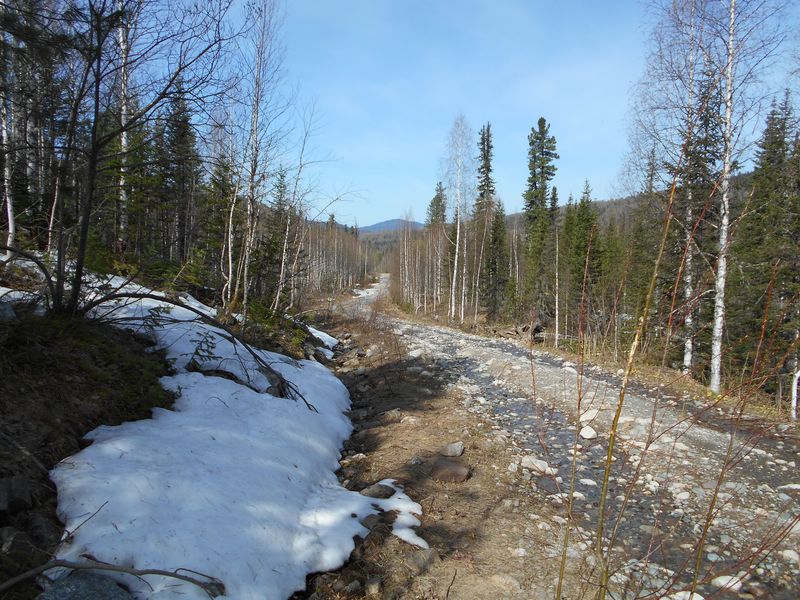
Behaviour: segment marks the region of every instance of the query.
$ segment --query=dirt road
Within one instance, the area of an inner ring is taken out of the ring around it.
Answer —
[[[617,597],[665,597],[699,580],[697,591],[707,598],[796,598],[800,590],[800,477],[797,470],[798,444],[785,430],[773,429],[766,435],[749,430],[736,432],[729,420],[700,411],[697,399],[677,396],[662,388],[637,385],[626,396],[610,481],[603,547],[610,546],[611,588]],[[517,510],[515,520],[504,525],[520,533],[512,547],[502,549],[520,565],[501,571],[522,587],[504,592],[511,597],[554,597],[553,565],[559,565],[564,537],[568,532],[567,563],[573,578],[566,598],[590,592],[598,561],[594,548],[609,429],[619,395],[620,377],[594,366],[580,367],[549,353],[531,350],[509,341],[486,338],[395,317],[369,317],[390,335],[396,353],[402,353],[402,369],[411,376],[427,376],[443,393],[435,394],[458,404],[455,413],[482,425],[481,437],[503,448],[492,467],[512,482],[514,493],[501,501],[521,502],[532,512]],[[373,292],[347,303],[341,309],[357,319],[368,319],[374,302],[385,290],[389,281],[385,276]],[[534,577],[537,563],[548,578]],[[701,538],[700,569],[695,568]],[[423,538],[429,522],[423,517]],[[507,485],[496,478],[495,486]]]

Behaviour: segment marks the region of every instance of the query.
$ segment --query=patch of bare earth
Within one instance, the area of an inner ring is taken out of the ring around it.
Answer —
[[[18,575],[47,562],[61,539],[63,528],[56,515],[57,501],[55,488],[47,474],[60,460],[77,452],[88,444],[82,437],[101,424],[111,425],[149,417],[153,406],[169,407],[175,398],[160,386],[158,379],[171,371],[162,354],[149,351],[151,343],[128,332],[76,319],[22,315],[20,319],[0,323],[0,585]],[[0,594],[0,600],[22,600],[36,597],[41,591],[32,579],[27,579]]]
[[[511,446],[503,432],[462,406],[463,392],[449,382],[450,374],[421,358],[410,357],[400,339],[371,322],[338,320],[324,324],[328,331],[345,339],[345,350],[335,361],[334,367],[351,392],[354,433],[345,446],[339,476],[345,486],[357,491],[385,478],[395,479],[424,510],[418,532],[429,544],[430,550],[414,547],[391,535],[391,514],[367,524],[371,529],[365,540],[356,539],[356,548],[347,564],[340,571],[309,576],[307,590],[294,598],[429,598],[434,599],[553,598],[560,565],[562,530],[552,509],[530,493],[530,486],[507,468],[512,461]],[[571,598],[583,595],[581,574],[568,569],[563,596]],[[465,446],[462,456],[443,457],[443,447],[459,441]],[[466,481],[452,481],[465,471],[469,471]]]

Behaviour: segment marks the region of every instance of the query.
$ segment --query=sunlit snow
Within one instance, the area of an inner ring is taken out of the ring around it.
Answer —
[[[341,487],[335,475],[342,445],[351,432],[351,423],[344,414],[350,404],[347,388],[324,367],[313,361],[297,361],[267,351],[257,351],[262,359],[293,383],[316,412],[299,400],[279,398],[266,393],[269,383],[255,359],[220,329],[195,321],[195,313],[151,299],[114,305],[111,314],[121,325],[149,331],[174,365],[177,374],[161,379],[164,387],[180,394],[173,410],[155,409],[151,419],[96,429],[87,436],[93,443],[81,452],[59,463],[50,475],[58,487],[58,512],[69,533],[58,552],[58,558],[79,561],[86,557],[137,569],[188,570],[183,573],[201,573],[224,581],[226,598],[253,599],[284,598],[304,586],[307,573],[340,567],[354,548],[353,536],[368,533],[358,520],[379,509],[400,511],[394,526],[396,535],[411,544],[428,547],[413,529],[422,510],[391,480],[382,482],[398,490],[389,500],[371,499]],[[203,599],[208,597],[200,587],[165,576],[134,577],[113,573],[140,598],[167,599]],[[323,332],[311,331],[331,348],[338,341]],[[187,303],[208,315],[212,311],[192,298]],[[234,375],[236,381],[214,375],[218,370]],[[186,371],[190,362],[209,374]],[[112,307],[105,306],[96,312],[108,314]]]

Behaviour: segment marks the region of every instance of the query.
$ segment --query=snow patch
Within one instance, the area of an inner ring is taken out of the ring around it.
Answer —
[[[324,332],[309,326],[307,326],[310,333],[315,337],[322,341],[327,349],[331,350],[339,343],[338,339]]]
[[[179,394],[172,410],[154,409],[152,418],[111,427],[101,426],[86,436],[93,444],[57,465],[50,474],[59,491],[58,513],[70,533],[57,552],[58,558],[79,561],[87,554],[98,560],[139,569],[189,570],[222,580],[227,598],[241,600],[282,599],[304,588],[307,573],[333,569],[343,564],[354,548],[353,536],[368,533],[358,520],[381,510],[398,510],[393,532],[401,539],[427,549],[427,544],[414,532],[421,510],[391,479],[383,482],[397,491],[387,500],[371,499],[341,487],[335,475],[342,445],[353,429],[344,413],[351,406],[347,389],[330,371],[315,361],[296,361],[276,353],[254,350],[258,357],[292,383],[317,412],[308,409],[303,402],[270,396],[270,382],[257,360],[223,330],[198,322],[191,310],[151,299],[103,304],[95,314],[111,314],[125,325],[149,331],[174,366],[177,374],[162,379],[162,386]],[[112,576],[131,589],[137,598],[168,600],[207,599],[206,593],[193,584],[162,576],[133,577],[116,572]],[[192,299],[182,298],[186,304],[207,315],[213,310]],[[336,339],[316,330],[312,332],[325,342]],[[211,373],[220,370],[235,376],[235,381]],[[137,286],[128,286],[129,291],[152,292]],[[189,364],[209,374],[188,371]],[[109,281],[107,285],[123,285],[124,281]]]

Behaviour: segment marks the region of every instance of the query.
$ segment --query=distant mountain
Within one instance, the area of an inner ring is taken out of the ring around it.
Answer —
[[[378,233],[398,231],[403,229],[404,225],[409,224],[412,230],[424,229],[424,224],[416,221],[409,221],[402,219],[392,219],[364,227],[359,227],[359,234],[370,233]]]

